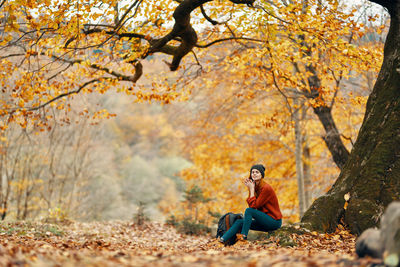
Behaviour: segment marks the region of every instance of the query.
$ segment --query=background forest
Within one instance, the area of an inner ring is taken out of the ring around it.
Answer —
[[[331,115],[344,151],[351,150],[363,118],[367,98],[370,93],[380,67],[385,36],[388,25],[386,11],[366,2],[346,6],[344,1],[327,1],[322,5],[312,1],[295,1],[289,6],[272,0],[270,5],[262,1],[251,11],[243,11],[244,7],[217,3],[209,7],[210,17],[218,17],[219,23],[214,27],[198,14],[199,38],[210,43],[229,34],[231,40],[195,48],[195,54],[186,56],[178,72],[170,72],[169,56],[154,54],[141,61],[144,75],[132,87],[117,82],[125,79],[121,76],[115,81],[102,80],[94,88],[61,98],[43,108],[39,107],[60,92],[101,73],[113,74],[109,67],[128,73],[133,69],[110,59],[125,52],[127,43],[113,43],[113,54],[107,44],[84,50],[74,50],[73,54],[86,56],[73,62],[69,57],[67,64],[74,66],[61,72],[62,63],[50,63],[46,56],[57,58],[49,47],[58,41],[54,38],[15,45],[28,34],[14,33],[3,38],[0,55],[1,65],[2,97],[0,159],[0,214],[3,220],[46,218],[88,220],[131,219],[142,209],[151,220],[164,221],[173,215],[176,221],[188,218],[195,223],[214,224],[212,214],[244,211],[247,193],[242,183],[251,165],[262,162],[266,167],[266,179],[277,192],[285,221],[297,221],[314,199],[326,192],[337,177],[343,164],[337,161],[328,146],[330,134],[322,118]],[[147,17],[154,30],[147,33],[155,36],[166,32],[171,23],[169,14],[174,10],[165,3]],[[8,26],[18,31],[12,21],[12,10],[2,17],[9,22],[1,31],[5,37]],[[152,1],[137,11],[147,15],[147,7],[155,5]],[[100,17],[102,24],[112,23],[105,17]],[[89,59],[96,63],[81,63]],[[120,3],[121,11],[128,9]]]

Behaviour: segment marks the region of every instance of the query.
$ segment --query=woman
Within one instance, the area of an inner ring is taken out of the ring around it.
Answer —
[[[236,234],[238,240],[246,240],[250,229],[260,231],[271,231],[280,228],[282,224],[282,216],[277,197],[272,187],[263,180],[265,172],[264,166],[260,164],[256,164],[250,168],[250,174],[249,178],[245,179],[244,183],[247,187],[249,191],[249,197],[246,199],[249,207],[245,211],[243,219],[238,219],[226,233],[218,240],[223,243],[231,238]]]

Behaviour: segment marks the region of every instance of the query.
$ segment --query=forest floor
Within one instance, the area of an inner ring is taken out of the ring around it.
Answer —
[[[301,235],[291,234],[291,238],[296,241],[297,245],[293,247],[283,247],[279,245],[279,240],[273,238],[249,241],[244,244],[238,244],[228,247],[219,246],[212,236],[190,236],[178,234],[174,228],[156,223],[149,223],[144,226],[138,227],[129,222],[95,222],[87,223],[73,222],[61,225],[33,222],[0,223],[0,266],[151,266],[264,266],[372,266],[379,263],[372,259],[357,259],[354,248],[355,238],[344,230],[340,230],[332,234],[320,234],[313,232]]]

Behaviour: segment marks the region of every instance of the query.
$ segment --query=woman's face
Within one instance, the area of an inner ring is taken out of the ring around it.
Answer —
[[[251,174],[251,176],[254,181],[258,181],[262,179],[262,176],[260,171],[256,169],[252,169]]]

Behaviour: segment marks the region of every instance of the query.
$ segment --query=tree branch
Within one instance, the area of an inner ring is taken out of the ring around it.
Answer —
[[[129,75],[125,75],[117,72],[109,68],[96,64],[89,64],[88,66],[94,69],[100,70],[106,72],[111,75],[119,79],[120,80],[136,83],[137,81],[141,76],[143,72],[142,71],[142,64],[138,61],[136,61],[135,67],[135,73],[133,76]],[[57,60],[59,60],[68,63],[72,65],[76,63],[81,63],[85,61],[81,59],[71,60],[70,60],[59,57],[53,55],[52,57]],[[135,61],[131,61],[131,63],[135,62]]]
[[[0,7],[1,9],[7,0],[3,0],[0,5]]]
[[[202,45],[196,44],[195,47],[202,48],[206,48],[215,44],[218,43],[231,40],[246,40],[250,41],[259,42],[263,43],[265,41],[258,39],[242,37],[229,37],[227,38],[219,39],[211,42],[205,45]]]
[[[63,97],[74,94],[78,94],[82,89],[91,84],[100,81],[100,79],[93,79],[83,84],[77,89],[76,90],[61,94],[42,104],[36,107],[34,107],[26,109],[28,111],[33,111],[41,109],[55,101]],[[101,78],[104,79],[111,79],[109,78]]]
[[[3,56],[0,57],[0,59],[3,59],[11,57],[15,57],[22,56],[26,55],[26,53],[14,53],[16,54],[11,54]]]
[[[212,24],[215,25],[220,24],[220,23],[210,18],[206,13],[202,4],[200,7],[202,15],[204,16],[204,18]]]
[[[146,39],[145,36],[146,35],[131,32],[119,33],[118,33],[114,30],[108,30],[110,31],[105,31],[104,33],[115,36],[115,35],[119,37],[120,38],[135,38]],[[84,34],[88,35],[94,33],[102,33],[103,31],[104,30],[99,28],[96,28],[92,29],[86,30],[85,29]]]
[[[254,7],[258,9],[261,9],[262,10],[267,14],[280,21],[287,24],[292,24],[292,23],[285,20],[275,15],[264,8],[260,5],[255,5]]]
[[[118,22],[114,27],[116,32],[118,32],[118,30],[122,27],[125,22],[123,22],[123,21],[127,15],[137,3],[138,7],[142,1],[143,0],[136,0],[126,11],[123,15],[121,19],[120,18]],[[134,15],[137,13],[137,9],[136,8]]]
[[[173,15],[175,22],[172,30],[165,36],[159,39],[153,39],[141,34],[133,33],[118,33],[119,28],[118,25],[112,30],[105,31],[105,33],[111,35],[103,44],[109,40],[113,36],[118,36],[118,38],[138,38],[147,40],[150,44],[150,48],[143,54],[142,58],[146,58],[147,56],[157,52],[161,52],[166,54],[173,55],[172,63],[169,63],[170,70],[175,71],[178,67],[183,57],[193,49],[193,47],[205,48],[220,42],[230,40],[247,40],[251,41],[262,42],[261,40],[243,37],[239,38],[236,37],[217,40],[205,45],[197,45],[197,35],[190,22],[190,15],[193,10],[200,7],[205,18],[215,25],[217,22],[208,17],[202,5],[207,2],[214,1],[212,0],[185,0],[181,1],[176,1],[180,3],[173,13]],[[252,6],[255,0],[229,0],[235,4],[245,4]],[[84,31],[86,35],[98,32],[103,32],[103,29],[95,28]],[[177,40],[182,43],[178,46],[173,46],[166,44],[172,40]],[[76,38],[72,38],[66,42],[66,46],[75,39]],[[132,4],[130,8],[141,1],[136,0],[134,4]],[[120,22],[125,18],[123,17]]]
[[[247,4],[248,6],[252,6],[255,1],[256,0],[228,0],[231,2],[235,4]]]
[[[399,0],[370,0],[368,1],[376,3],[386,8],[390,11],[395,6],[398,1]]]
[[[283,92],[278,84],[274,71],[274,64],[272,60],[271,63],[271,68],[270,66],[271,71],[270,71],[272,75],[273,79],[273,83],[277,89],[280,94],[284,97],[287,107],[290,113],[293,114],[293,110],[292,109],[289,100],[288,102],[288,98],[284,92]],[[267,46],[266,47],[269,55],[272,59],[272,54],[270,46],[268,40],[267,42]]]
[[[131,4],[131,5],[126,11],[122,17],[118,22],[117,24],[113,26],[114,30],[110,37],[109,37],[104,41],[97,45],[94,45],[94,47],[96,46],[100,46],[104,44],[110,40],[114,35],[118,33],[118,32],[126,21],[125,22],[123,21],[127,15],[132,9],[135,5],[137,5],[139,6],[142,1],[143,0],[136,0],[135,2]],[[67,40],[64,46],[64,48],[68,48],[68,45],[72,42],[77,39],[77,36],[74,36]],[[137,9],[136,9],[134,14],[138,13],[137,12]]]
[[[205,3],[213,0],[183,0],[178,6],[173,13],[173,17],[175,21],[173,28],[167,35],[160,39],[152,45],[148,51],[143,55],[143,59],[144,58],[153,53],[158,52],[170,41],[179,36],[182,40],[181,44],[176,48],[173,58],[172,62],[169,66],[171,71],[177,70],[179,66],[180,62],[184,56],[192,50],[195,46],[197,42],[197,35],[190,23],[190,15],[193,10],[203,5]],[[255,0],[229,0],[233,3],[238,4],[243,4],[252,5]]]

